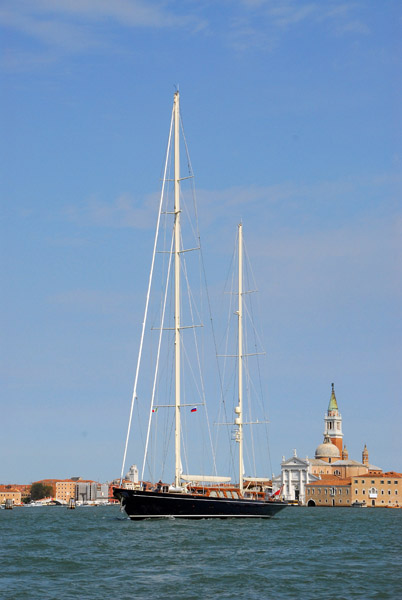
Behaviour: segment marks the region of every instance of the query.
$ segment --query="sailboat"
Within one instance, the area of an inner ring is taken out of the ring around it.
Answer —
[[[180,173],[180,117],[179,92],[175,91],[174,98],[172,120],[174,135],[174,216],[172,251],[174,266],[174,355],[175,399],[174,403],[175,419],[174,444],[175,464],[174,484],[170,485],[139,482],[130,485],[123,482],[123,472],[130,429],[129,424],[120,483],[113,490],[114,497],[118,499],[130,519],[135,520],[161,518],[183,518],[187,519],[216,518],[271,518],[288,504],[269,496],[261,487],[255,486],[251,489],[245,482],[243,471],[243,311],[243,288],[242,225],[239,225],[238,276],[238,309],[236,313],[238,317],[238,403],[235,410],[236,439],[239,451],[238,462],[238,472],[239,482],[235,485],[230,483],[231,478],[214,475],[183,475],[181,456],[181,419],[182,409],[187,405],[181,401],[181,336],[183,327],[181,323],[181,262],[183,250],[181,246],[181,192],[180,187],[182,179]],[[136,396],[136,388],[138,379],[139,361],[137,367],[134,386],[133,402]],[[146,307],[140,346],[141,351],[147,312]],[[149,284],[147,298],[148,303],[150,286]]]

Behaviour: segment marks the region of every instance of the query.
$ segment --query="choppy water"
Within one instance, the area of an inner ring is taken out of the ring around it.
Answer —
[[[184,521],[178,520],[131,522],[116,507],[67,509],[56,507],[37,507],[0,511],[0,599],[66,600],[75,599],[102,600],[116,597],[120,600],[170,598],[187,600],[205,598],[234,599],[304,599],[402,599],[402,510],[331,508],[287,508],[272,520]]]

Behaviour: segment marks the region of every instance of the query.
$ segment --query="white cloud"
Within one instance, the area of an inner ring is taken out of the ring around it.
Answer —
[[[158,199],[156,194],[147,196],[144,201],[137,200],[126,194],[122,194],[113,201],[109,202],[102,201],[96,198],[91,198],[82,205],[68,206],[65,210],[65,215],[70,219],[84,224],[88,224],[103,227],[122,228],[126,227],[138,229],[151,228],[156,223],[157,203]]]
[[[195,29],[202,27],[202,22],[196,17],[178,13],[159,3],[136,0],[57,0],[5,0],[0,9],[0,25],[24,34],[52,49],[72,53],[78,53],[93,48],[100,48],[108,45],[102,24],[115,24],[125,28],[162,28],[190,26]],[[17,57],[16,50],[8,49],[8,61],[3,59],[3,65],[10,66],[23,58],[21,53]]]

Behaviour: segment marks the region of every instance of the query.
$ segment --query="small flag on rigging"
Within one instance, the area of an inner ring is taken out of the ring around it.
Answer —
[[[197,410],[196,406],[195,408],[194,406],[191,410],[191,412],[196,412]]]

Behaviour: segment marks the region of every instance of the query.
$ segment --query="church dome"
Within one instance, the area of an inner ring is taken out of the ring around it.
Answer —
[[[318,459],[328,460],[333,458],[338,459],[340,458],[340,454],[339,450],[336,445],[331,442],[328,436],[326,436],[323,443],[318,446],[315,452],[315,458]]]

